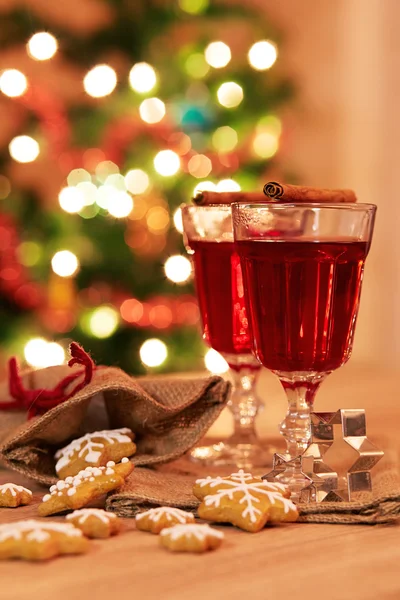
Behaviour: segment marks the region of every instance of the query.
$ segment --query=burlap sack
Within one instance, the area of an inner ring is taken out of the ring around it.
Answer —
[[[106,509],[124,517],[132,517],[139,512],[155,506],[172,506],[193,511],[198,507],[199,502],[192,494],[193,485],[196,479],[208,475],[225,475],[229,473],[220,469],[202,467],[191,463],[186,459],[181,459],[170,464],[153,469],[147,468],[136,468],[123,487],[107,498]],[[391,523],[400,517],[400,478],[398,468],[387,463],[378,470],[374,478],[373,492],[364,502],[335,502],[299,505],[300,522],[335,524],[368,524]]]
[[[137,453],[132,460],[137,465],[146,465],[167,462],[179,457],[196,444],[219,415],[227,401],[230,385],[219,377],[196,379],[132,378],[117,368],[102,367],[95,370],[92,381],[83,389],[68,400],[60,404],[43,415],[26,422],[26,414],[0,411],[0,458],[7,466],[43,483],[50,484],[55,481],[54,456],[56,450],[70,441],[88,432],[106,428],[129,427],[136,434]],[[45,369],[25,374],[22,378],[24,386],[30,389],[51,388],[62,378],[72,370],[66,366]],[[5,383],[0,389],[0,400],[5,401],[10,397]]]

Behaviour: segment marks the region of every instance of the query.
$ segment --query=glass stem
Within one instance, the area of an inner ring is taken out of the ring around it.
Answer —
[[[229,370],[233,384],[232,394],[228,404],[234,419],[234,432],[229,442],[233,444],[254,444],[258,441],[255,429],[255,420],[262,404],[255,392],[255,388],[260,369],[256,368],[244,366]]]
[[[286,442],[287,448],[287,453],[291,458],[295,458],[304,452],[308,446],[311,436],[311,421],[310,416],[316,390],[303,386],[293,386],[285,382],[282,382],[284,388],[287,396],[288,404],[288,410],[286,415],[280,426],[280,431]]]
[[[307,448],[311,439],[311,413],[316,393],[326,374],[277,373],[288,398],[288,410],[285,418],[281,424],[280,431],[286,442],[287,448],[286,452],[287,462],[285,470],[278,478],[282,483],[289,484],[293,492],[302,488],[305,482],[305,475],[303,474],[299,457]]]

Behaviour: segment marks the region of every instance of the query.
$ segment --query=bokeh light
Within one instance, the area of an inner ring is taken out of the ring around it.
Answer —
[[[195,187],[193,191],[193,196],[196,196],[198,192],[205,191],[216,191],[216,184],[211,181],[203,181],[198,184]]]
[[[84,88],[87,94],[96,98],[105,97],[113,92],[117,83],[117,75],[113,68],[105,64],[94,66],[86,75],[83,82]]]
[[[81,193],[83,198],[84,206],[91,206],[96,202],[97,186],[91,182],[87,181],[82,182],[77,184],[76,189]]]
[[[268,131],[272,133],[276,136],[280,136],[282,132],[282,123],[279,117],[273,114],[269,114],[259,120],[256,130],[257,132],[262,131]]]
[[[67,182],[69,186],[77,186],[79,183],[84,182],[90,182],[91,178],[90,174],[87,170],[80,168],[76,169],[74,169],[68,174],[67,178]]]
[[[120,310],[121,316],[126,322],[133,323],[139,323],[143,316],[144,312],[143,304],[137,299],[132,298],[124,301],[121,305]]]
[[[27,44],[28,55],[29,54],[31,58],[41,61],[51,59],[56,53],[58,48],[58,44],[56,38],[48,32],[38,32],[31,37]]]
[[[186,12],[190,14],[200,14],[206,10],[209,5],[209,0],[179,0],[179,4],[181,9]]]
[[[85,204],[85,199],[83,193],[76,187],[65,187],[59,192],[58,198],[60,206],[65,212],[70,213],[77,213],[82,209]]]
[[[41,257],[42,253],[42,247],[38,243],[31,241],[24,241],[19,245],[18,250],[18,256],[21,263],[25,266],[30,267],[38,263]]]
[[[26,362],[30,365],[37,368],[43,368],[63,364],[65,360],[65,352],[62,346],[55,342],[49,342],[42,338],[33,338],[27,342],[24,348],[24,354]]]
[[[116,191],[114,187],[106,185],[102,185],[98,187],[96,194],[96,203],[100,208],[107,209],[110,202],[112,198]]]
[[[278,137],[272,133],[268,131],[261,131],[255,135],[253,142],[253,149],[256,155],[262,158],[268,159],[275,155],[278,149],[279,144]]]
[[[199,154],[192,156],[188,163],[188,170],[191,175],[197,178],[202,178],[207,177],[210,173],[212,169],[212,163],[210,159],[206,156],[202,154]]]
[[[223,68],[230,62],[231,58],[231,51],[228,45],[221,41],[216,41],[211,43],[206,47],[205,52],[205,58],[207,63],[214,68]]]
[[[88,324],[91,334],[96,337],[102,339],[108,338],[117,330],[119,323],[119,313],[114,307],[106,305],[107,306],[101,306],[95,309],[90,316]]]
[[[126,191],[126,187],[125,180],[122,174],[118,173],[108,175],[104,183],[106,186],[110,186],[114,188],[115,190]]]
[[[51,261],[53,272],[62,277],[70,277],[74,275],[77,271],[79,267],[79,262],[75,254],[70,251],[66,250],[62,250],[55,253]]]
[[[145,366],[150,367],[157,367],[164,363],[168,356],[168,352],[166,344],[160,340],[156,338],[152,338],[145,341],[140,348],[139,354],[142,362]]]
[[[222,126],[215,130],[212,136],[212,143],[215,149],[219,152],[224,153],[232,151],[236,146],[238,142],[238,136],[236,131],[232,127],[228,126]]]
[[[147,225],[150,231],[157,234],[161,233],[167,229],[169,225],[170,221],[169,214],[165,207],[159,206],[155,206],[150,209],[147,214],[146,219]]]
[[[139,112],[141,119],[147,123],[152,124],[160,122],[166,114],[166,108],[164,102],[158,98],[147,98],[141,103],[139,108]]]
[[[154,165],[155,169],[160,175],[165,176],[171,176],[177,173],[180,167],[180,161],[179,157],[176,153],[171,150],[162,150],[155,156],[154,161]]]
[[[233,108],[237,106],[242,102],[243,98],[243,91],[242,87],[238,84],[234,82],[225,82],[218,88],[217,95],[219,103],[223,106],[227,108]]]
[[[142,194],[146,192],[150,185],[150,181],[149,177],[146,172],[140,169],[133,169],[129,170],[125,176],[125,184],[127,189],[133,194]]]
[[[168,258],[164,266],[165,274],[169,280],[175,283],[184,283],[188,280],[191,275],[192,270],[191,263],[187,258],[181,255],[175,255]]]
[[[111,193],[107,203],[107,207],[109,214],[116,218],[123,218],[128,216],[132,210],[134,205],[132,197],[125,191],[113,189],[115,191]],[[110,186],[104,186],[107,187],[112,187]]]
[[[206,354],[204,358],[205,366],[211,373],[216,374],[221,374],[226,373],[229,369],[229,365],[220,353],[213,349],[209,349]]]
[[[216,191],[219,192],[229,192],[240,191],[241,189],[240,185],[235,181],[232,179],[226,179],[219,181],[217,185],[216,186]]]
[[[261,40],[263,41],[256,42],[250,49],[248,53],[248,59],[250,64],[254,69],[262,71],[270,68],[275,62],[277,58],[277,49],[275,45],[271,42],[266,40]]]
[[[157,77],[154,68],[146,62],[141,62],[134,65],[130,71],[129,76],[129,81],[130,85],[134,91],[141,93],[146,93],[152,90],[155,86],[157,82]]]
[[[151,307],[149,313],[148,317],[151,325],[158,329],[166,329],[172,324],[173,320],[173,316],[172,311],[170,307],[164,304],[158,304]]]
[[[9,151],[12,158],[18,162],[22,163],[26,163],[33,162],[38,156],[40,152],[40,148],[38,142],[30,136],[22,135],[16,137],[12,139],[9,145]]]
[[[180,207],[174,212],[173,219],[174,225],[176,229],[179,233],[183,233],[183,226],[182,211]]]
[[[103,161],[97,164],[95,171],[97,180],[104,183],[109,176],[113,174],[119,174],[119,168],[116,164],[111,161]]]
[[[185,62],[185,69],[188,75],[195,79],[200,79],[204,77],[209,71],[210,67],[206,61],[204,54],[198,53],[194,53],[189,55]]]
[[[1,73],[0,78],[0,91],[4,94],[10,97],[18,97],[24,94],[28,86],[28,82],[26,77],[23,73],[16,69],[6,69]]]

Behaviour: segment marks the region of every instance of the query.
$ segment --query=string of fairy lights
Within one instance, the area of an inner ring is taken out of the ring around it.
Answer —
[[[124,219],[131,216],[141,199],[152,187],[152,173],[136,166],[123,174],[115,163],[100,159],[93,174],[83,168],[72,169],[58,195],[59,207],[68,214],[79,214],[85,218],[93,218],[101,211],[116,219]],[[153,125],[162,122],[168,113],[169,107],[160,97],[150,95],[159,87],[159,74],[153,66],[144,61],[132,65],[126,82],[136,94],[147,96],[139,103],[138,114],[144,124]],[[185,71],[195,80],[200,80],[212,69],[223,70],[232,60],[231,48],[224,42],[217,40],[208,44],[202,52],[194,52],[185,61]],[[141,304],[135,299],[124,301],[119,310],[112,306],[100,306],[92,311],[87,327],[95,337],[106,338],[112,335],[123,321],[128,322],[132,314],[132,303]],[[240,191],[240,184],[231,178],[215,181],[206,179],[212,174],[213,164],[209,156],[195,152],[187,162],[187,171],[192,177],[202,180],[194,187],[194,193],[201,190]],[[273,115],[266,115],[256,126],[252,141],[252,149],[255,155],[264,159],[272,157],[278,149],[281,126],[280,119]],[[83,90],[92,98],[104,98],[115,92],[119,83],[116,71],[109,64],[98,64],[88,71],[82,81]],[[65,359],[64,349],[60,344],[40,338],[32,338],[26,344],[24,350],[26,362],[35,367],[41,367],[64,363]],[[181,154],[171,149],[162,149],[154,155],[152,167],[157,176],[170,178],[178,175],[182,167],[182,154],[191,150],[191,139],[182,133]],[[33,61],[46,61],[52,59],[59,50],[58,40],[49,32],[42,31],[34,34],[26,44],[27,53]],[[258,71],[270,70],[277,58],[277,47],[270,40],[259,40],[249,48],[247,57],[250,67]],[[31,163],[39,157],[41,150],[39,141],[29,135],[18,135],[11,140],[8,147],[11,158],[18,163]],[[28,91],[30,84],[26,75],[17,69],[9,68],[0,73],[0,92],[12,99],[21,97]],[[51,267],[54,274],[61,278],[73,278],[81,268],[78,256],[68,248],[61,248],[51,257]],[[140,359],[145,366],[151,368],[160,366],[168,357],[168,346],[159,338],[149,338],[139,348]],[[167,258],[164,264],[165,277],[177,285],[185,283],[192,275],[191,263],[185,256],[178,254]],[[228,110],[234,109],[240,105],[244,97],[243,87],[234,81],[222,81],[216,92],[215,101]],[[239,144],[238,133],[230,126],[220,126],[211,135],[212,146],[218,153],[231,153]],[[147,226],[161,229],[169,226],[170,216],[166,208],[159,206],[147,211]],[[228,368],[223,358],[213,349],[205,354],[205,365],[211,372],[222,373]],[[200,13],[208,0],[178,0],[182,10],[191,13]],[[172,222],[177,231],[183,232],[180,208],[172,216]],[[23,242],[31,246],[33,251],[34,242]]]

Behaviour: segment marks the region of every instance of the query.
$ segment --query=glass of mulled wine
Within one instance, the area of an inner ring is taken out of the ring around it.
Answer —
[[[318,388],[327,375],[344,364],[351,355],[365,262],[371,244],[376,208],[373,204],[256,204],[234,203],[232,208],[236,250],[240,257],[254,353],[261,363],[279,377],[288,399],[288,412],[279,429],[287,444],[286,454],[281,457],[285,468],[275,477],[282,483],[288,484],[296,495],[306,484],[306,478],[302,472],[300,456],[308,447],[311,435],[310,414]]]
[[[203,328],[203,337],[209,346],[223,355],[229,366],[233,387],[229,404],[234,420],[234,434],[225,442],[195,448],[192,453],[192,458],[218,465],[235,465],[240,467],[265,466],[271,465],[274,448],[260,443],[255,431],[255,418],[261,407],[261,402],[255,392],[255,385],[261,366],[252,354],[250,333],[244,297],[241,264],[234,246],[231,210],[226,204],[216,206],[186,206],[182,208],[185,247],[193,260],[196,290]]]

